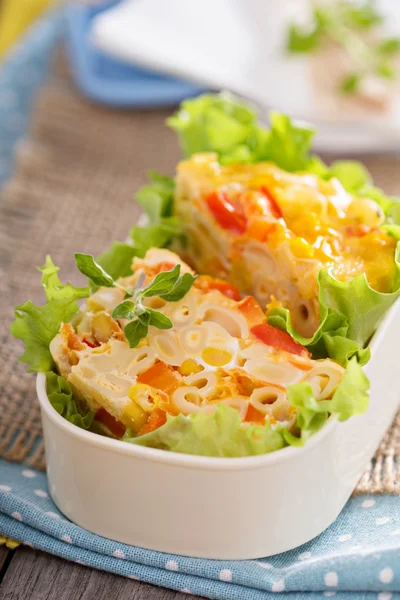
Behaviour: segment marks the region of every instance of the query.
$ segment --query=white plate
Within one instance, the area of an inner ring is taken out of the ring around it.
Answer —
[[[308,58],[286,58],[282,46],[288,22],[304,17],[311,3],[305,0],[190,0],[127,0],[95,18],[91,34],[94,44],[103,51],[125,61],[132,62],[217,89],[228,89],[250,99],[263,108],[274,108],[316,124],[319,130],[314,144],[317,150],[359,152],[394,150],[400,148],[400,106],[399,95],[394,93],[385,111],[375,113],[360,111],[350,114],[347,109],[337,105],[334,114],[321,99],[312,77]],[[379,0],[380,9],[390,16],[388,34],[398,34],[400,30],[400,2],[396,0]]]
[[[37,376],[37,389],[42,415],[50,493],[57,506],[68,518],[89,531],[117,541],[154,550],[190,556],[217,559],[252,559],[276,554],[301,545],[319,534],[334,521],[348,499],[396,412],[399,400],[400,372],[398,365],[398,342],[400,326],[400,303],[388,313],[371,344],[372,358],[366,368],[371,384],[371,401],[367,412],[344,423],[332,419],[301,448],[288,447],[267,455],[242,458],[212,458],[186,455],[132,445],[85,431],[69,423],[54,410],[47,398],[44,373]]]

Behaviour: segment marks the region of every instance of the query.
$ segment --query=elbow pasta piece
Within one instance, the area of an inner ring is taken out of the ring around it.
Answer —
[[[135,349],[132,353],[132,360],[126,373],[131,377],[137,377],[152,366],[156,360],[156,356],[154,350],[148,346],[142,346],[141,348]]]
[[[216,323],[223,327],[230,336],[237,338],[246,338],[249,334],[249,328],[245,317],[238,312],[217,304],[204,302],[200,305],[199,312],[199,317],[205,322],[209,322]]]
[[[193,357],[200,356],[202,351],[207,346],[208,333],[206,329],[200,325],[191,325],[184,328],[179,331],[178,338],[181,346],[186,355],[191,358]]]
[[[272,386],[267,386],[254,390],[250,397],[249,401],[256,409],[265,414],[271,414],[272,407],[278,402],[286,401],[286,395],[284,391],[276,387]]]
[[[181,300],[177,302],[167,303],[162,312],[170,318],[175,328],[186,327],[193,324],[198,317],[198,313],[196,297],[194,290],[190,290]]]
[[[191,387],[196,387],[200,396],[204,398],[212,394],[216,390],[218,381],[217,376],[215,372],[204,370],[197,373],[184,377],[184,383]]]
[[[266,382],[285,386],[299,382],[303,375],[302,371],[301,371],[289,363],[273,362],[269,359],[258,358],[248,360],[243,367],[245,371],[256,378]]]
[[[331,361],[321,361],[314,366],[308,373],[305,378],[305,381],[308,381],[313,389],[315,395],[318,400],[324,400],[332,396],[333,393],[338,386],[345,372],[344,368],[338,364]]]
[[[202,412],[206,414],[211,414],[215,409],[215,405],[209,404],[203,404],[204,399],[197,387],[191,386],[178,388],[172,395],[172,402],[181,414],[188,415],[194,413],[198,413]]]
[[[174,331],[170,330],[160,332],[157,328],[150,327],[148,337],[150,346],[158,359],[173,366],[180,366],[186,358],[184,351],[179,342],[178,336]]]

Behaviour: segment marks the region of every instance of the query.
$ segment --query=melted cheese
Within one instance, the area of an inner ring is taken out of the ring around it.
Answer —
[[[189,219],[192,210],[200,212],[214,223],[223,239],[238,237],[237,234],[221,230],[208,209],[205,199],[210,192],[222,192],[239,202],[247,217],[247,228],[240,240],[256,240],[276,251],[287,241],[293,260],[312,260],[318,262],[319,268],[331,265],[338,280],[346,281],[364,272],[371,286],[379,292],[389,292],[394,272],[395,240],[379,229],[383,219],[382,211],[376,203],[369,199],[357,198],[346,192],[337,179],[323,181],[317,175],[288,173],[269,163],[219,165],[215,154],[200,154],[178,164],[177,173],[177,211],[184,220]],[[272,215],[262,191],[265,187],[277,203],[282,214],[281,218]],[[206,267],[210,270],[209,258]]]

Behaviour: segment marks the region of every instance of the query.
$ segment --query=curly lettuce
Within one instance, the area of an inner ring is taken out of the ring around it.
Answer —
[[[153,170],[148,173],[150,183],[141,187],[135,197],[147,215],[150,223],[153,224],[160,222],[162,218],[171,217],[172,211],[175,188],[175,180],[169,177],[160,174]]]
[[[94,415],[93,411],[87,410],[86,411],[79,407],[73,396],[72,388],[64,378],[51,371],[46,373],[46,389],[48,398],[51,404],[56,411],[69,422],[83,429],[88,430],[92,425],[94,419]]]
[[[274,162],[283,169],[290,171],[305,170],[313,159],[309,157],[310,146],[315,131],[312,126],[304,122],[296,121],[285,115],[272,111],[270,115],[271,127],[268,131],[257,122],[257,113],[247,104],[225,91],[220,94],[205,94],[193,100],[184,101],[177,113],[167,120],[168,125],[178,133],[183,153],[188,157],[197,152],[216,152],[222,165],[237,162],[253,163],[265,160]]]
[[[50,256],[47,256],[45,266],[38,268],[42,273],[42,283],[47,301],[46,305],[38,306],[30,301],[16,307],[15,312],[15,320],[11,325],[11,332],[14,337],[24,342],[25,349],[19,360],[29,365],[29,371],[44,372],[49,371],[53,368],[54,364],[49,347],[50,343],[58,332],[61,324],[65,322],[69,322],[79,309],[77,300],[90,296],[90,288],[80,288],[68,283],[63,285],[58,276],[59,268],[54,265]]]
[[[243,423],[237,410],[227,406],[218,405],[214,413],[209,415],[201,413],[188,415],[168,416],[166,424],[150,433],[137,437],[125,436],[124,441],[132,444],[188,454],[216,457],[238,457],[258,455],[273,452],[288,445],[303,446],[309,437],[321,429],[331,415],[341,422],[354,415],[364,413],[368,407],[369,391],[369,382],[358,362],[354,358],[349,364],[345,374],[332,399],[320,402],[316,400],[310,384],[302,382],[288,387],[288,397],[290,404],[297,410],[297,418],[293,433],[280,426],[272,427],[268,422],[264,425]]]
[[[96,259],[97,263],[108,273],[115,279],[122,277],[126,277],[132,274],[132,263],[133,259],[137,254],[137,248],[131,243],[126,242],[114,241],[109,249],[97,256]]]
[[[205,456],[224,457],[234,457],[255,455],[268,453],[282,448],[285,444],[284,438],[280,432],[272,429],[269,424],[262,426],[250,424],[243,425],[238,411],[230,407],[219,405],[212,415],[200,413],[189,415],[168,416],[166,424],[152,432],[138,437],[125,437],[123,441],[138,445],[167,450],[180,453]]]
[[[162,248],[168,246],[172,239],[181,234],[181,226],[178,219],[172,216],[172,210],[175,187],[175,181],[169,177],[152,170],[149,174],[150,183],[143,186],[136,193],[135,197],[147,216],[148,225],[144,226],[134,225],[130,230],[128,240],[124,242],[114,241],[111,247],[96,258],[97,263],[115,279],[132,275],[132,262],[134,257],[143,258],[149,249],[155,247]]]
[[[346,371],[340,384],[330,400],[321,401],[317,402],[310,384],[305,381],[288,387],[288,399],[290,404],[297,409],[296,434],[283,429],[283,437],[288,444],[296,446],[302,446],[312,434],[316,433],[326,422],[330,416],[334,416],[339,421],[345,421],[353,416],[362,414],[368,409],[370,385],[369,381],[356,358],[352,358],[348,364]]]
[[[338,361],[344,365],[355,355],[362,365],[369,361],[370,351],[366,346],[376,329],[385,313],[400,295],[400,244],[396,252],[396,274],[393,281],[393,291],[389,293],[377,292],[371,288],[364,274],[358,276],[347,282],[341,282],[334,278],[329,269],[321,269],[318,276],[320,315],[320,325],[312,337],[308,338],[300,335],[293,326],[289,311],[281,307],[274,307],[268,314],[268,324],[287,332],[297,341],[309,349],[315,359],[327,356]]]

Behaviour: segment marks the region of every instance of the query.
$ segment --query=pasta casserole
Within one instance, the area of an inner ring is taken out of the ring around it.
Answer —
[[[371,287],[379,292],[390,292],[396,266],[394,260],[396,241],[379,228],[384,219],[383,211],[373,199],[353,197],[336,178],[326,181],[311,173],[289,173],[270,163],[220,165],[215,153],[194,154],[178,165],[175,201],[175,213],[183,224],[187,237],[187,245],[180,251],[199,272],[230,279],[243,292],[254,295],[263,307],[276,299],[283,306],[290,309],[294,326],[303,336],[312,336],[319,324],[319,310],[317,276],[322,267],[332,267],[335,278],[340,281],[348,281],[364,272]]]
[[[207,276],[199,276],[185,296],[177,302],[166,302],[155,296],[147,299],[146,305],[161,312],[172,321],[173,327],[165,332],[151,326],[136,348],[130,348],[123,332],[123,320],[111,317],[115,307],[123,300],[124,292],[119,288],[100,288],[89,297],[75,320],[75,326],[65,323],[49,346],[60,374],[68,381],[79,401],[92,411],[99,427],[109,435],[121,438],[129,431],[129,436],[145,436],[166,423],[169,416],[211,415],[219,407],[230,407],[236,411],[243,426],[253,424],[286,430],[296,436],[297,410],[288,397],[289,387],[302,381],[309,384],[316,402],[330,400],[338,388],[345,370],[341,365],[329,359],[314,361],[306,349],[296,342],[286,333],[275,329],[266,323],[265,314],[253,296],[243,298],[232,284]],[[139,278],[149,285],[160,272],[169,270],[179,263],[184,274],[191,271],[172,251],[161,249],[148,250],[144,259],[134,258],[134,275],[123,280],[124,285],[134,286]]]
[[[56,411],[75,426],[131,444],[196,455],[234,457],[264,454],[288,446],[301,446],[330,420],[344,421],[368,410],[369,382],[363,370],[371,355],[370,341],[385,314],[400,296],[400,202],[375,186],[364,166],[354,161],[339,161],[328,166],[310,152],[313,128],[279,113],[271,113],[269,129],[258,123],[253,109],[228,93],[208,94],[185,101],[167,123],[178,133],[184,157],[177,167],[175,179],[155,172],[135,196],[147,215],[147,223],[133,224],[125,241],[116,241],[99,256],[75,253],[77,269],[86,277],[86,288],[61,282],[58,268],[49,257],[40,269],[46,304],[37,306],[29,300],[16,307],[11,333],[26,345],[20,360],[28,364],[30,371],[46,373],[47,397]]]

